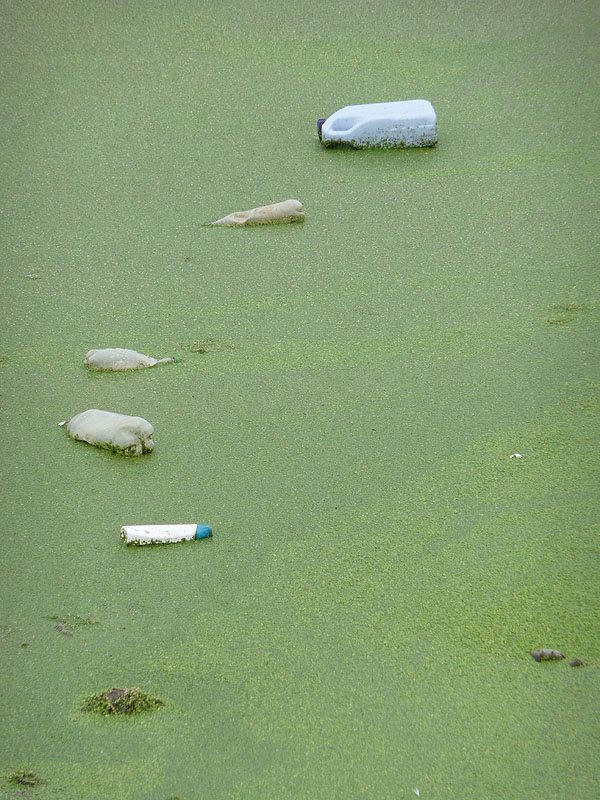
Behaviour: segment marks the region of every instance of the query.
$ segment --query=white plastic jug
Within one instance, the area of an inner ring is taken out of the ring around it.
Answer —
[[[318,121],[318,132],[323,144],[346,143],[356,148],[386,148],[431,146],[437,142],[437,119],[435,110],[429,101],[421,99],[414,100],[347,106],[337,111],[326,119]]]
[[[186,540],[196,540],[213,537],[212,528],[207,524],[193,524],[148,525],[122,526],[121,531],[121,537],[125,543],[142,545],[163,543],[180,542]]]

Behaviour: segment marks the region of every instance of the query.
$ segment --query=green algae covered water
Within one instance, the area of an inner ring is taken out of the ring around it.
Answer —
[[[3,494],[0,797],[255,800],[266,798],[427,798],[595,798],[599,795],[598,721],[591,698],[598,688],[598,425],[597,130],[597,5],[591,2],[377,2],[367,7],[339,2],[16,2],[4,0],[2,9],[2,378]],[[320,148],[315,122],[346,104],[428,98],[438,112],[438,147],[387,152]],[[155,427],[155,453],[129,459],[70,440],[57,423],[90,407],[143,416]],[[93,374],[82,366],[88,349],[114,346],[181,358],[178,365],[126,374]],[[210,523],[213,540],[143,548],[126,547],[118,537],[122,524]],[[227,213],[289,198],[304,202],[306,223],[237,230],[204,226]],[[83,698],[116,687],[138,687],[165,704],[151,715],[99,717],[81,712]],[[537,664],[528,653],[541,646],[560,649],[566,660]]]

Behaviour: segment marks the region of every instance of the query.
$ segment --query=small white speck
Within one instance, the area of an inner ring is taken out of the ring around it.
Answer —
[[[514,453],[510,455],[511,460],[512,458],[516,458],[519,459],[523,458],[523,455],[519,453]]]
[[[31,272],[33,273],[28,273],[26,277],[32,279],[39,279],[40,277],[41,276],[37,273],[35,273]]]
[[[414,788],[416,789],[413,789],[413,793],[418,797],[420,797],[420,792],[418,788]]]

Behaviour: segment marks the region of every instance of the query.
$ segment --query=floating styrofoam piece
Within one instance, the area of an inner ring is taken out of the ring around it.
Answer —
[[[247,211],[235,212],[214,222],[212,225],[225,225],[229,226],[244,225],[248,226],[253,225],[272,223],[281,223],[300,222],[304,221],[305,217],[302,203],[294,199],[290,199],[286,201],[264,206],[254,208]]]
[[[145,419],[137,416],[131,416],[95,409],[89,409],[59,424],[66,427],[69,435],[76,440],[80,440],[99,447],[110,449],[125,455],[140,455],[154,450],[154,442],[152,436],[154,430],[152,425]]]
[[[211,527],[205,524],[174,524],[172,525],[145,525],[125,526],[121,527],[121,537],[125,543],[142,545],[151,544],[180,542],[186,540],[197,540],[212,537],[213,533]]]
[[[431,146],[437,142],[437,119],[435,110],[429,101],[421,99],[347,106],[337,111],[324,121],[320,120],[318,124],[319,135],[323,144],[346,143],[356,148],[394,148]]]
[[[152,367],[158,364],[168,363],[177,361],[178,359],[171,357],[160,359],[155,359],[130,349],[120,348],[108,348],[104,349],[93,349],[87,352],[84,364],[94,370],[128,370]]]

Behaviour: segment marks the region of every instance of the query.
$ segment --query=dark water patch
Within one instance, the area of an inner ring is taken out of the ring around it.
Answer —
[[[577,314],[585,313],[588,310],[586,306],[573,303],[569,303],[565,304],[562,304],[551,307],[549,310],[553,312],[553,316],[547,319],[548,324],[558,326],[567,324],[575,319]]]
[[[190,347],[191,352],[202,354],[207,354],[219,352],[226,352],[231,351],[234,349],[233,345],[217,341],[210,337],[204,339],[195,341]]]
[[[94,618],[85,618],[79,615],[69,614],[63,615],[49,615],[42,618],[55,622],[55,628],[61,633],[68,635],[72,635],[72,629],[80,628],[90,625],[97,624],[98,620]]]
[[[4,640],[10,636],[10,634],[14,632],[14,628],[11,626],[3,623],[0,627],[0,640]]]
[[[46,782],[33,772],[17,771],[8,776],[8,783],[18,786],[32,788],[39,786]]]

